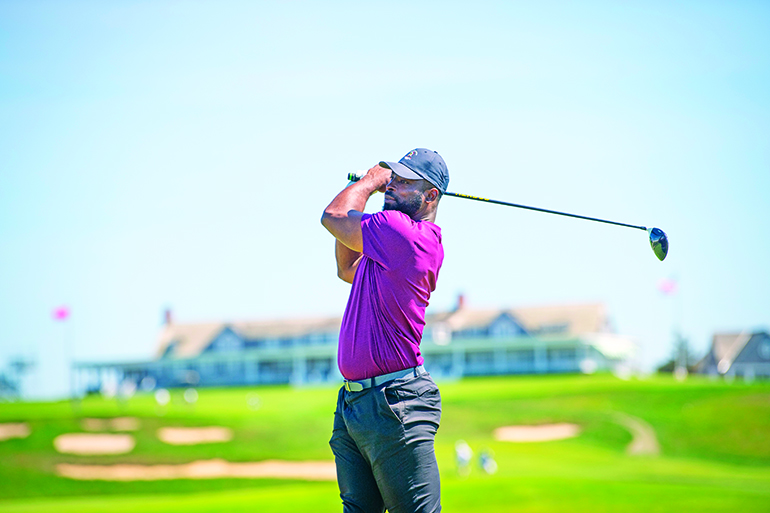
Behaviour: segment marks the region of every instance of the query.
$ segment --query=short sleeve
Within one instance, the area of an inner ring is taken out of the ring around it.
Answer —
[[[387,269],[397,268],[402,263],[408,259],[411,253],[414,223],[406,214],[393,210],[363,215],[361,221],[363,245],[363,254],[380,264]]]

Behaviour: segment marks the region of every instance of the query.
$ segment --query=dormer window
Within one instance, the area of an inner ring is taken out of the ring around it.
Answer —
[[[234,333],[231,330],[227,329],[220,334],[212,343],[209,348],[211,351],[224,353],[225,352],[232,352],[241,350],[243,346],[242,340]]]
[[[495,320],[489,328],[489,336],[495,338],[501,338],[514,337],[527,334],[526,332],[513,318],[506,314],[503,314]]]

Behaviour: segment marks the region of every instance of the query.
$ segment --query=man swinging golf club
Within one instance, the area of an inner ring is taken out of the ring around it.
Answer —
[[[439,474],[434,451],[434,438],[440,422],[441,400],[437,386],[423,367],[420,344],[425,323],[425,310],[435,286],[443,258],[440,228],[434,223],[439,201],[449,182],[447,167],[440,154],[418,147],[396,162],[381,162],[337,195],[323,213],[322,224],[336,239],[335,253],[339,277],[352,285],[340,332],[337,363],[346,382],[339,392],[330,444],[335,457],[338,483],[345,513],[361,512],[420,513],[441,511]],[[376,191],[385,192],[383,211],[373,214],[363,214],[367,200]]]

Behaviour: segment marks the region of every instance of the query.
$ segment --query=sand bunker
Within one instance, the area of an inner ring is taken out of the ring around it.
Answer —
[[[139,429],[140,425],[139,419],[135,417],[117,417],[108,419],[98,418],[85,418],[81,421],[81,425],[84,430],[93,432],[98,431],[135,431]]]
[[[128,453],[134,448],[135,444],[134,438],[130,435],[122,434],[98,434],[70,433],[58,436],[54,440],[54,446],[58,452],[65,453],[83,455],[95,455],[118,454]]]
[[[31,433],[29,426],[25,423],[4,423],[0,425],[0,441],[16,438],[26,438]]]
[[[557,424],[539,425],[529,426],[525,425],[501,427],[494,431],[494,438],[500,441],[521,442],[539,442],[559,440],[576,437],[580,432],[580,428],[577,424],[563,423]]]
[[[182,427],[165,427],[158,430],[157,434],[159,439],[166,443],[174,445],[190,445],[206,443],[219,443],[231,441],[233,437],[232,429],[221,427],[187,428]]]
[[[93,465],[60,464],[56,467],[59,475],[78,480],[139,481],[181,479],[248,478],[270,478],[336,481],[336,471],[334,461],[316,461],[294,462],[272,460],[257,462],[234,463],[219,459],[213,460],[201,460],[186,464],[172,465],[139,465],[135,464]]]

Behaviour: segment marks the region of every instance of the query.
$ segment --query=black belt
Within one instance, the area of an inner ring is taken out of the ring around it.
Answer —
[[[387,374],[359,380],[344,380],[344,388],[349,392],[357,392],[380,385],[384,383],[410,375],[416,377],[427,373],[423,365],[406,369]]]

